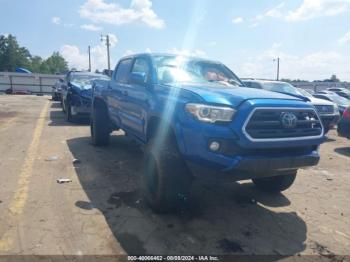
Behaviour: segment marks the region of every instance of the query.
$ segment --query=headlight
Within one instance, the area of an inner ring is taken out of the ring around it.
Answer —
[[[233,109],[228,107],[223,107],[213,106],[201,104],[195,104],[191,103],[186,105],[186,110],[199,120],[205,122],[213,123],[218,122],[229,122],[231,121],[234,114],[235,114],[236,110]]]

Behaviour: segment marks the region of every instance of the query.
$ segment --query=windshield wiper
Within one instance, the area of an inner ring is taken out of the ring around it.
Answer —
[[[240,87],[245,87],[242,83],[237,81],[234,79],[229,79],[229,83],[236,85]]]

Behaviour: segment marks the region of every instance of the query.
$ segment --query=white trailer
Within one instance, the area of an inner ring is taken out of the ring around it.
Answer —
[[[4,92],[7,90],[11,90],[11,93],[17,93],[40,94],[48,94],[52,93],[52,88],[58,80],[64,76],[60,75],[36,74],[19,73],[9,72],[0,72],[0,92]]]

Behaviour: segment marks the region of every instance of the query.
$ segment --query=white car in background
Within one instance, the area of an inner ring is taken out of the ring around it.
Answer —
[[[320,99],[315,97],[305,90],[300,88],[298,88],[298,90],[303,96],[307,97],[317,110],[322,120],[325,129],[325,133],[326,133],[332,128],[336,126],[340,119],[340,115],[338,105],[330,101],[324,100],[325,99]]]
[[[290,84],[285,82],[265,80],[248,79],[242,81],[247,87],[252,88],[262,89],[270,91],[282,93],[303,98],[307,98],[315,107],[322,121],[323,127],[324,125],[325,134],[339,122],[340,116],[338,107],[335,103],[313,97],[310,93],[303,89],[297,88]]]

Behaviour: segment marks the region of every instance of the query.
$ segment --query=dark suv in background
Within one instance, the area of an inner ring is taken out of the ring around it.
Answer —
[[[86,118],[90,117],[91,106],[92,88],[92,82],[99,79],[107,80],[111,79],[105,75],[92,73],[88,72],[83,72],[71,71],[67,73],[67,74],[61,85],[62,91],[62,108],[66,115],[66,121],[72,121],[76,118],[80,117],[84,117]]]

